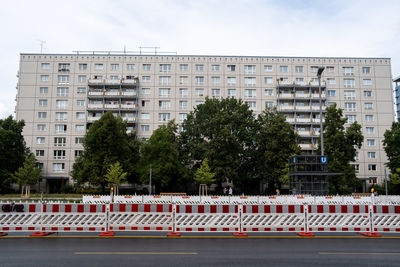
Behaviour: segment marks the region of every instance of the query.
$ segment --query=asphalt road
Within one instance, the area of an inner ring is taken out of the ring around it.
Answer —
[[[208,238],[200,237],[163,238],[159,237],[135,238],[126,236],[114,238],[80,237],[54,237],[41,238],[16,237],[8,238],[0,238],[0,266],[336,266],[400,266],[400,238],[367,238],[347,236],[342,238],[298,238],[294,236],[285,237],[281,236],[243,238],[219,237]]]

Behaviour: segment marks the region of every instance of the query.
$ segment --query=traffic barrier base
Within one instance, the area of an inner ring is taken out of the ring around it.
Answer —
[[[382,236],[378,233],[374,232],[358,232],[358,234],[368,237],[380,237]]]
[[[179,237],[182,235],[178,232],[168,232],[167,237]]]
[[[40,232],[34,232],[30,234],[30,237],[41,237],[50,235],[56,233],[54,232],[44,232],[38,231]]]
[[[115,233],[114,231],[108,231],[104,232],[101,232],[99,236],[102,237],[112,237],[116,234]]]
[[[9,234],[5,232],[0,232],[0,237],[5,236],[7,236]]]
[[[315,236],[314,233],[310,232],[296,232],[297,235],[303,237],[313,237]]]
[[[238,237],[248,237],[248,234],[244,232],[233,232],[233,236]]]

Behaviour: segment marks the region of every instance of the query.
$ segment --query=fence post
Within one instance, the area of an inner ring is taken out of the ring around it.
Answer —
[[[247,237],[248,235],[244,232],[243,231],[243,204],[241,203],[236,205],[238,205],[238,211],[239,227],[238,232],[234,232],[233,235],[236,237]]]
[[[303,204],[304,220],[304,231],[302,232],[297,232],[296,234],[300,236],[309,237],[313,237],[314,235],[313,233],[309,231],[308,215],[308,203],[303,203],[302,206]]]
[[[113,205],[113,203],[108,203],[106,204],[102,204],[105,205],[105,231],[101,232],[99,236],[102,237],[111,237],[115,235],[115,233],[114,231],[110,231],[109,226],[110,207],[110,205]]]
[[[176,203],[172,203],[171,206],[172,204],[172,231],[170,232],[168,232],[167,236],[170,237],[179,237],[181,236],[179,232],[176,231]]]

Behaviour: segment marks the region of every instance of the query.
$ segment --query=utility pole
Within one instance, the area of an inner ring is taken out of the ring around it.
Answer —
[[[152,193],[152,166],[150,163],[149,181],[149,195],[153,194]]]
[[[317,75],[319,83],[319,100],[320,118],[320,130],[321,148],[321,156],[324,156],[324,149],[323,132],[322,114],[322,98],[321,81],[321,76],[325,68],[326,67],[320,67],[319,66]]]
[[[386,197],[388,194],[387,181],[387,177],[386,168],[384,168],[385,183],[385,189]]]

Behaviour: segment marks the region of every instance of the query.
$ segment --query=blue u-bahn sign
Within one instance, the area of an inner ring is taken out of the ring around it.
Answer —
[[[320,161],[322,163],[327,163],[327,157],[325,156],[321,156]]]

